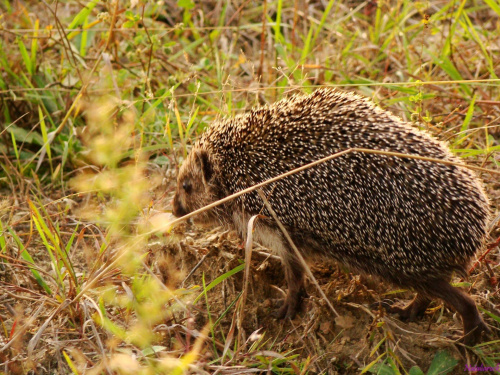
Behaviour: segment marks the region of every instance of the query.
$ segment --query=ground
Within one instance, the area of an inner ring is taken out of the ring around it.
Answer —
[[[338,313],[337,318],[324,302],[312,283],[308,283],[307,290],[309,296],[305,299],[301,312],[293,319],[278,320],[271,315],[283,297],[286,290],[283,271],[279,259],[272,257],[267,249],[257,247],[253,256],[247,301],[244,307],[240,307],[244,314],[242,325],[247,339],[255,332],[264,336],[267,346],[277,353],[292,353],[304,358],[314,358],[310,369],[313,373],[342,374],[355,374],[368,365],[373,348],[379,344],[387,345],[399,358],[406,369],[416,365],[426,372],[437,352],[445,351],[460,362],[453,370],[457,371],[467,363],[455,342],[462,335],[462,325],[459,317],[437,300],[432,303],[424,317],[412,322],[404,322],[373,305],[379,301],[389,300],[403,306],[410,302],[413,297],[412,291],[402,290],[369,276],[354,274],[337,263],[321,261],[310,265],[315,277]],[[207,232],[207,228],[190,225],[181,229],[180,246],[163,246],[160,252],[168,254],[170,261],[178,266],[183,275],[193,269],[193,265],[203,262],[190,278],[184,281],[184,287],[200,285],[204,274],[205,280],[212,280],[238,266],[244,257],[243,241],[233,232],[228,232],[219,227]],[[200,330],[208,322],[207,311],[211,311],[217,319],[239,295],[243,287],[243,276],[242,271],[209,292],[208,304],[195,312],[196,327]],[[481,306],[482,296],[492,293],[491,278],[486,274],[472,276],[473,286],[467,288],[482,308],[488,308],[486,304]],[[221,320],[219,340],[223,340],[224,333],[229,331],[234,315],[228,314]],[[490,339],[497,339],[498,333],[494,332]],[[479,360],[473,356],[472,361]],[[491,312],[497,313],[494,307]]]

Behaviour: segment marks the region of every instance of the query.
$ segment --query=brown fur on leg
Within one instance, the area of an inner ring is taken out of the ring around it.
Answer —
[[[286,297],[283,304],[275,314],[274,314],[278,319],[289,318],[293,319],[300,308],[302,300],[306,295],[304,284],[304,268],[297,259],[291,257],[283,259],[283,263],[288,290]]]
[[[470,296],[460,289],[452,286],[445,280],[437,280],[426,285],[425,291],[428,296],[440,298],[458,312],[461,316],[463,324],[464,334],[463,338],[460,340],[465,344],[471,346],[479,343],[483,332],[486,333],[490,331],[480,315],[475,303]]]

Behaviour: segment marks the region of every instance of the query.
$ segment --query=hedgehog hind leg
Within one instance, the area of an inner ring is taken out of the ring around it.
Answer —
[[[445,280],[437,280],[427,287],[426,292],[429,296],[433,296],[441,299],[457,311],[461,316],[463,324],[464,334],[463,338],[460,340],[466,345],[471,346],[480,342],[483,333],[489,333],[490,330],[482,318],[475,303],[469,295],[460,289],[451,285]]]
[[[280,308],[273,314],[277,319],[289,318],[293,319],[301,307],[302,299],[307,296],[304,284],[304,268],[298,259],[288,256],[281,259],[284,267],[286,283],[288,287],[288,291],[284,301]]]

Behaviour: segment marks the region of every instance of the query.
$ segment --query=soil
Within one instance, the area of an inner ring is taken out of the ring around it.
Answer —
[[[445,350],[460,361],[455,370],[463,368],[465,361],[454,342],[462,335],[462,324],[459,316],[445,307],[441,301],[433,301],[423,318],[413,322],[403,322],[393,315],[388,314],[376,303],[383,301],[404,305],[410,302],[413,297],[411,291],[398,290],[394,287],[371,277],[353,274],[343,267],[334,263],[317,262],[311,265],[311,269],[320,286],[338,313],[337,317],[323,300],[313,283],[307,282],[308,297],[304,299],[301,311],[294,319],[277,320],[272,315],[286,291],[283,271],[279,260],[266,249],[254,244],[250,273],[248,293],[245,305],[239,309],[245,314],[241,318],[245,337],[264,337],[265,344],[259,349],[281,353],[296,354],[303,360],[310,358],[309,370],[313,373],[336,374],[356,374],[385,351],[391,350],[407,370],[416,365],[426,372],[438,351]],[[154,253],[165,255],[184,277],[203,259],[202,263],[188,279],[178,285],[188,288],[201,285],[204,274],[206,284],[241,264],[244,257],[243,241],[232,232],[225,231],[221,228],[209,229],[189,224],[175,230],[177,234],[169,238],[172,243],[163,247]],[[208,322],[207,309],[212,313],[212,320],[218,319],[239,295],[243,288],[244,271],[227,279],[208,292],[208,309],[202,298],[197,304],[197,309],[193,310],[197,329],[201,330]],[[484,299],[476,297],[490,288],[485,273],[473,276],[473,285],[467,289],[480,306]],[[223,317],[217,330],[218,339],[223,342],[231,328],[234,307]],[[165,281],[169,277],[168,272],[162,274]]]

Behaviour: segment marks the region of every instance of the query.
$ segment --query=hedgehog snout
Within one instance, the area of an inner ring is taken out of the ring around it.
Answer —
[[[173,215],[177,217],[181,217],[187,214],[188,213],[187,211],[182,205],[179,198],[178,194],[175,194],[174,198],[172,200],[172,211]]]

